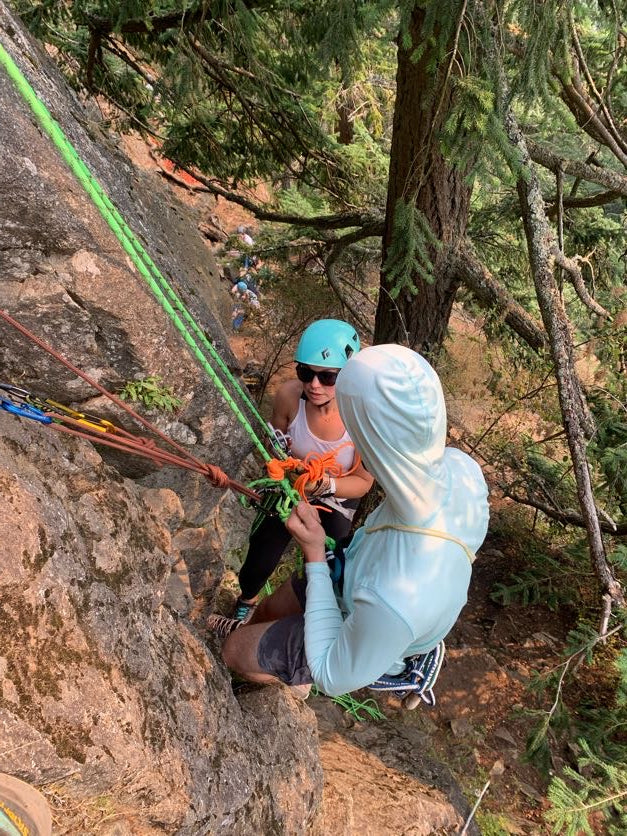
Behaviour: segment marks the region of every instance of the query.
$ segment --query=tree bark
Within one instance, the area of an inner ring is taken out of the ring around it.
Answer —
[[[539,144],[527,139],[527,145],[529,153],[533,161],[554,172],[560,169],[565,173],[579,179],[598,184],[624,197],[627,197],[627,177],[623,174],[600,166],[561,157]]]
[[[603,594],[608,594],[615,605],[625,606],[622,590],[607,562],[586,454],[586,437],[592,429],[586,402],[575,370],[573,345],[569,324],[554,277],[554,266],[557,243],[548,223],[538,178],[533,168],[523,134],[512,111],[508,109],[505,115],[505,126],[509,139],[520,154],[520,163],[526,178],[520,177],[517,185],[534,283],[543,321],[550,340],[555,369],[562,418],[569,446],[582,516],[585,523],[592,564]]]
[[[412,13],[409,26],[410,46],[405,46],[399,38],[396,94],[382,258],[384,265],[391,244],[395,206],[399,198],[414,199],[416,207],[423,213],[435,235],[443,243],[442,251],[430,253],[434,268],[434,282],[428,283],[417,276],[412,277],[419,293],[417,297],[404,290],[395,300],[390,297],[391,287],[383,271],[375,323],[375,342],[400,342],[429,355],[435,355],[444,341],[455,295],[460,283],[457,276],[446,269],[448,250],[464,236],[469,212],[470,190],[463,171],[452,169],[439,151],[438,136],[452,103],[452,89],[445,66],[433,72],[428,65],[435,59],[428,45],[418,61],[412,60],[412,54],[419,44],[425,12],[416,5]]]
[[[507,325],[515,332],[536,352],[540,352],[548,348],[548,339],[542,325],[532,318],[516,301],[503,286],[498,283],[487,268],[478,258],[469,242],[465,241],[456,250],[450,252],[447,269],[456,274],[458,280],[471,292],[477,302],[486,309],[499,311]]]

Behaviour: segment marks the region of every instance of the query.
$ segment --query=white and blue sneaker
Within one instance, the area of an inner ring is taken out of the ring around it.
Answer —
[[[397,676],[392,676],[385,674],[367,687],[372,690],[391,692],[400,699],[413,695],[418,697],[429,706],[434,706],[436,702],[433,688],[440,672],[445,656],[445,642],[441,641],[428,653],[407,657],[405,670]]]

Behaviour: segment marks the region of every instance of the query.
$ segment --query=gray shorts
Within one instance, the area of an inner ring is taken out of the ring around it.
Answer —
[[[304,629],[304,614],[306,599],[306,579],[294,573],[291,578],[292,587],[304,612],[302,613],[285,617],[273,623],[261,637],[258,647],[257,660],[260,668],[288,685],[313,684],[305,654]]]

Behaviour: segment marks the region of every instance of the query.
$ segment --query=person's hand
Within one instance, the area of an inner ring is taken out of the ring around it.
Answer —
[[[335,495],[336,489],[336,483],[334,478],[325,473],[321,478],[315,481],[308,481],[305,486],[305,493],[307,497],[318,498],[329,497]]]
[[[312,480],[307,481],[304,487],[304,493],[309,498],[319,498],[333,496],[336,491],[336,481],[325,472],[320,479],[312,481]],[[305,472],[302,466],[289,471],[286,475],[293,486],[297,479]]]
[[[293,509],[286,523],[286,529],[298,542],[302,550],[306,562],[325,561],[325,533],[320,521],[318,511],[306,502],[300,501]]]

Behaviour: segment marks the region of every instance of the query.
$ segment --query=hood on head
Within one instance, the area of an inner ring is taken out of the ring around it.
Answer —
[[[437,374],[427,361],[417,353],[401,345],[389,344],[366,348],[350,359],[337,378],[336,395],[340,415],[366,467],[383,488],[395,514],[409,521],[424,523],[439,507],[448,489],[447,471],[443,463],[446,435],[446,410],[441,384]]]

